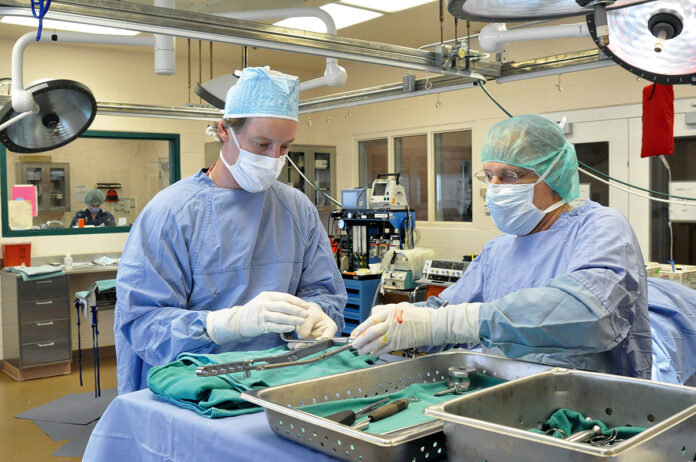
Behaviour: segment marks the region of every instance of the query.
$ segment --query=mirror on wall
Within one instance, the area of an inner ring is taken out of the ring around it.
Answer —
[[[60,148],[38,154],[24,154],[12,152],[0,145],[0,167],[2,171],[2,224],[4,237],[92,233],[127,232],[143,208],[155,194],[180,178],[180,143],[178,134],[89,131],[74,141]]]

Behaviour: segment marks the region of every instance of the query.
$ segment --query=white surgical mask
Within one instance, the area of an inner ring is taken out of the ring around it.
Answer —
[[[241,188],[251,193],[258,193],[267,190],[278,177],[281,172],[286,160],[286,156],[284,155],[277,158],[255,154],[241,148],[234,132],[231,128],[229,133],[239,150],[239,155],[237,160],[234,165],[228,164],[220,150],[220,158]]]
[[[486,203],[495,224],[503,232],[520,236],[529,234],[538,224],[546,214],[562,206],[566,202],[561,200],[542,211],[533,204],[534,187],[544,179],[550,170],[563,153],[562,151],[535,183],[521,184],[489,184],[487,188]]]

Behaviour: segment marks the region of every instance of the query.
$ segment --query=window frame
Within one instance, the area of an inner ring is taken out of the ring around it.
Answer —
[[[67,235],[128,233],[132,225],[125,226],[82,228],[61,228],[14,230],[9,227],[7,151],[4,145],[0,144],[0,190],[2,229],[2,238],[17,237],[31,237]],[[180,134],[138,132],[110,131],[94,130],[96,131],[87,131],[80,136],[84,138],[111,139],[123,139],[169,141],[169,175],[170,185],[181,179],[180,147]]]

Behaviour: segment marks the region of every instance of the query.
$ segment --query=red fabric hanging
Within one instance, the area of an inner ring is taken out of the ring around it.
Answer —
[[[658,155],[669,155],[673,154],[674,142],[673,132],[674,116],[674,96],[673,87],[669,85],[652,84],[643,88],[642,139],[641,158]]]

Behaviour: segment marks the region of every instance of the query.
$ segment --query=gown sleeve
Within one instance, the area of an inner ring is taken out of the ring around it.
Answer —
[[[479,336],[483,346],[500,348],[506,356],[514,358],[533,353],[562,353],[566,351],[600,352],[612,350],[627,337],[636,319],[647,316],[647,303],[640,303],[641,297],[645,298],[645,273],[642,258],[631,225],[614,211],[587,221],[576,236],[569,236],[563,233],[553,233],[551,239],[576,239],[570,257],[569,271],[535,287],[519,290],[497,300],[481,304]],[[512,268],[509,277],[514,277],[514,271],[524,271],[525,257]],[[563,248],[560,242],[548,242],[548,244]],[[493,262],[501,266],[507,262]]]
[[[344,326],[343,312],[347,299],[345,287],[337,266],[328,238],[316,210],[308,207],[306,214],[306,223],[308,223],[308,231],[301,277],[299,283],[296,295],[306,301],[317,303],[324,311],[338,326],[340,332]]]
[[[183,231],[193,223],[184,223],[173,214],[164,211],[146,210],[132,228],[120,263],[117,278],[117,320],[115,325],[137,355],[150,365],[161,365],[175,360],[177,355],[183,351],[201,353],[213,352],[215,345],[205,331],[205,323],[209,311],[196,311],[186,309],[188,297],[192,289],[192,275],[189,258],[188,246]]]

